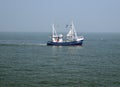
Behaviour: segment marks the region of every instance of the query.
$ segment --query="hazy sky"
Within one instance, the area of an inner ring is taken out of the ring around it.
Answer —
[[[0,32],[8,31],[9,32],[49,32],[52,30],[51,25],[52,24],[54,23],[57,30],[58,31],[64,31],[66,32],[65,26],[73,21],[78,32],[120,32],[120,0],[0,0]]]

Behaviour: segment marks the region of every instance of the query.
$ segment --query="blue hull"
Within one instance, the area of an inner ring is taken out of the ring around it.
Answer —
[[[76,46],[77,45],[82,46],[83,40],[79,41],[75,41],[69,42],[56,42],[48,41],[47,44],[49,46]]]

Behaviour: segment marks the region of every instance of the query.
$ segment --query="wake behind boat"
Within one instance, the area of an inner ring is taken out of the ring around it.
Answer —
[[[65,42],[63,39],[63,35],[61,34],[58,35],[55,29],[54,25],[54,23],[52,27],[53,29],[52,36],[51,37],[51,41],[48,41],[47,44],[49,46],[73,46],[77,45],[81,46],[83,43],[84,37],[82,36],[77,36],[77,34],[73,23],[73,21],[69,27],[70,29],[67,35],[66,34],[66,38]]]

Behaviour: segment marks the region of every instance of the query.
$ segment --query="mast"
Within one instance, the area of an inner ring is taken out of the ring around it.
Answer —
[[[74,37],[74,39],[77,39],[77,35],[74,24],[73,25],[73,20],[71,24],[72,24],[72,29]]]
[[[52,34],[53,32],[52,36],[54,36],[52,37],[57,36],[56,29],[55,31],[54,23],[52,26],[53,30]]]
[[[70,26],[70,29],[67,35],[68,39],[71,40],[76,40],[78,38],[77,35],[73,22],[72,22]]]

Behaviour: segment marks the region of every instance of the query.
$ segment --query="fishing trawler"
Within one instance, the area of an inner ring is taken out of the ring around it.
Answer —
[[[79,45],[80,47],[83,43],[84,37],[82,36],[77,36],[77,34],[73,23],[73,21],[69,27],[70,30],[69,31],[67,35],[66,36],[66,40],[63,40],[63,35],[61,34],[58,35],[55,29],[54,24],[52,26],[53,29],[51,37],[51,41],[48,41],[47,44],[49,46],[74,46]],[[68,25],[67,24],[67,26],[68,26]]]

